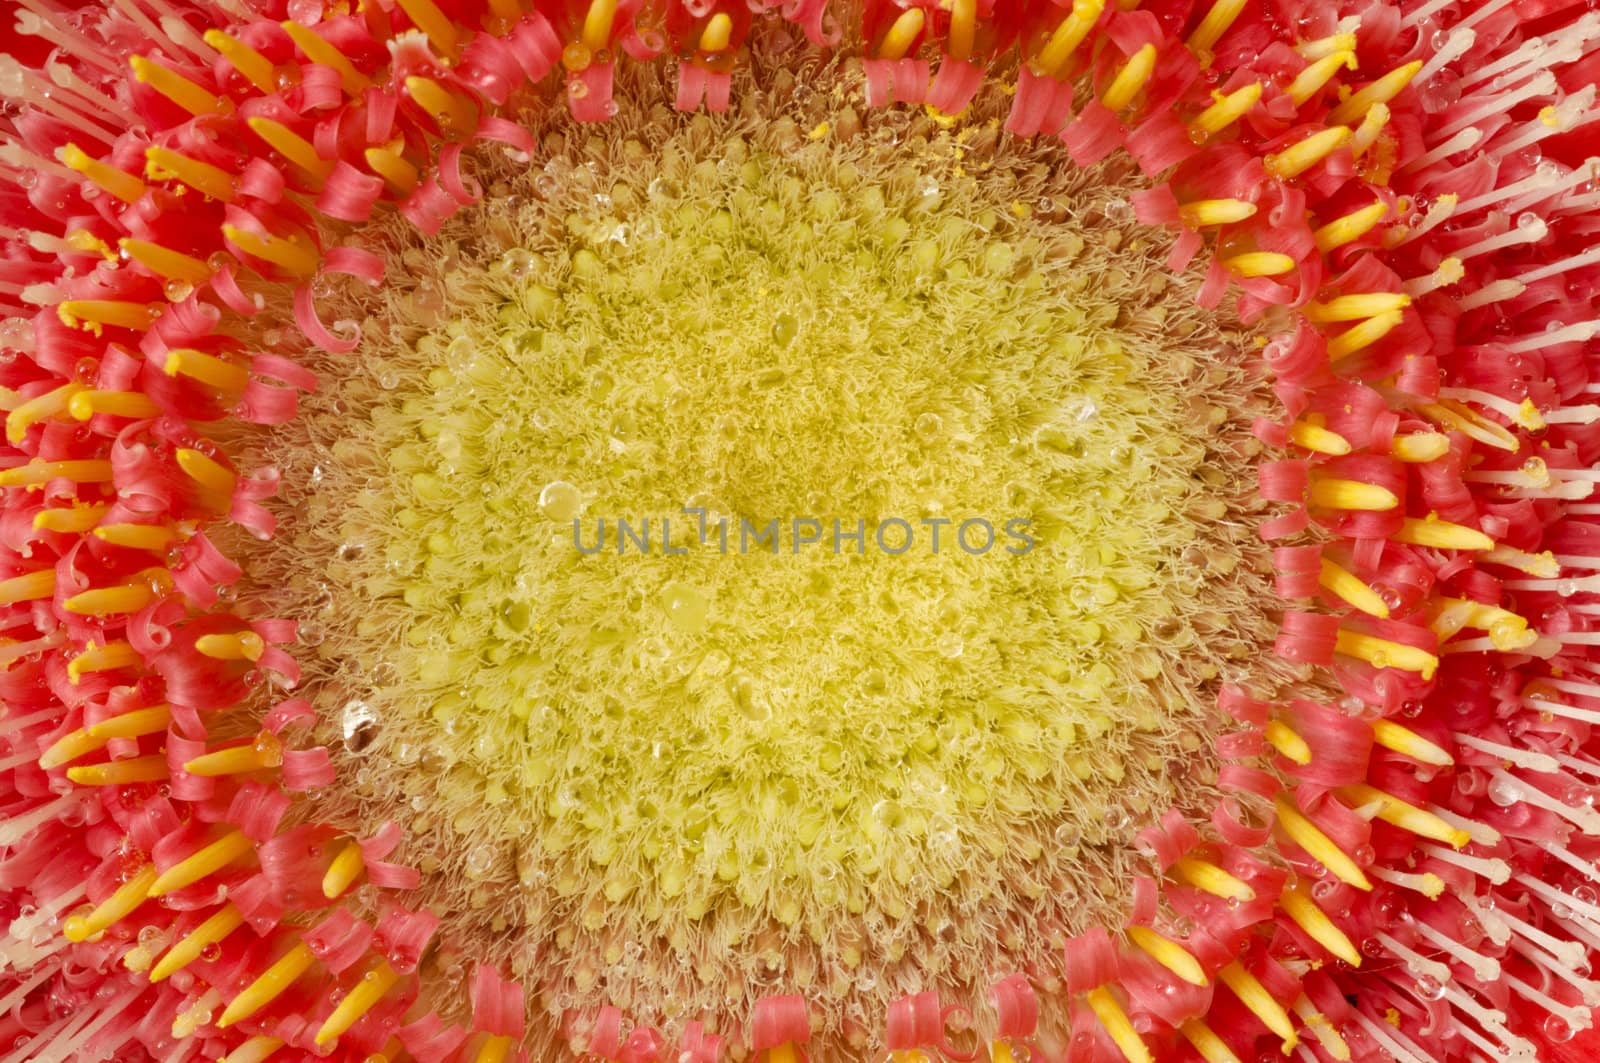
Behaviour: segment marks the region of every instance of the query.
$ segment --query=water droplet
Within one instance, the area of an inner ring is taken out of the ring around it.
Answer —
[[[577,487],[564,481],[554,481],[544,486],[539,495],[539,505],[542,512],[551,519],[561,521],[571,520],[578,516],[582,507],[582,496]]]
[[[687,635],[699,634],[706,628],[709,618],[709,602],[699,590],[683,582],[674,581],[667,584],[661,591],[660,600],[670,622],[677,630]]]
[[[779,347],[786,347],[798,336],[799,324],[795,317],[786,312],[777,316],[772,326],[772,338]]]

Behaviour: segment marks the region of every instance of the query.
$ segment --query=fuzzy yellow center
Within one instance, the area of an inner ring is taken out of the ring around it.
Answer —
[[[355,781],[362,801],[382,815],[403,799],[427,869],[491,887],[469,896],[500,927],[550,919],[580,988],[625,954],[616,942],[655,932],[694,952],[684,930],[709,912],[736,913],[734,936],[799,925],[823,942],[830,912],[891,921],[988,896],[1098,889],[1066,871],[1083,844],[1124,843],[1129,825],[1176,798],[1170,760],[1194,750],[1205,683],[1227,652],[1219,600],[1201,587],[1234,563],[1213,523],[1230,509],[1213,488],[1224,408],[1187,397],[1197,385],[1233,381],[1209,333],[1150,267],[1160,259],[1110,202],[1039,171],[975,179],[952,143],[918,158],[822,143],[776,146],[708,135],[702,119],[668,142],[648,165],[615,166],[608,182],[573,157],[501,186],[473,237],[441,238],[404,256],[423,279],[392,308],[435,323],[369,337],[370,356],[334,371],[330,398],[303,420],[323,485],[305,497],[287,588],[320,596],[312,686],[343,720],[354,749],[374,742]],[[495,899],[520,885],[526,905],[508,916]],[[1117,866],[1116,849],[1078,865]]]

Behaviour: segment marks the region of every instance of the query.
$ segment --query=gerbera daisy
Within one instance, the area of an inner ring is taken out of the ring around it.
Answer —
[[[6,410],[0,529],[0,894],[0,1060],[540,1060],[1053,1059],[1581,1059],[1600,994],[1590,966],[1600,947],[1600,661],[1596,358],[1600,16],[1560,0],[1313,4],[1259,0],[885,3],[537,0],[121,0],[85,7],[18,0],[0,118],[0,405]]]

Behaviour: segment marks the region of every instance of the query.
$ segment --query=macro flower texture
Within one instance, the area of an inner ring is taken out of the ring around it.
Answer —
[[[1600,1044],[1600,454],[1600,10],[1587,0],[8,0],[0,74],[0,1062],[646,1063],[1588,1060]]]

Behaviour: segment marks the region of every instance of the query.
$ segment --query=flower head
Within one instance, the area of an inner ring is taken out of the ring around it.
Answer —
[[[1569,4],[945,3],[364,3],[214,4],[137,0],[70,10],[25,0],[13,17],[47,54],[4,62],[0,405],[6,410],[0,529],[4,982],[17,1059],[504,1059],[569,1051],[606,1060],[837,1056],[1245,1060],[1295,1050],[1319,1059],[1558,1057],[1592,1024],[1600,932],[1594,643],[1597,299],[1595,113],[1600,19]]]

